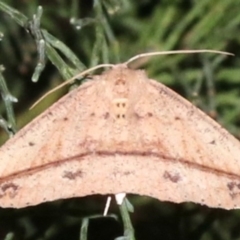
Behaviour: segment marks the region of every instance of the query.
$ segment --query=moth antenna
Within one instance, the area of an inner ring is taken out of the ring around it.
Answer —
[[[234,54],[227,52],[215,50],[201,49],[203,50],[180,50],[166,51],[162,51],[146,53],[140,54],[135,56],[131,58],[127,61],[124,63],[127,65],[136,60],[144,57],[160,55],[164,55],[181,54],[186,54],[203,53],[214,53],[226,55],[234,56]]]
[[[112,67],[115,65],[111,64],[101,64],[86,70],[82,72],[67,80],[61,84],[49,91],[45,94],[33,104],[30,108],[30,110],[32,109],[40,102],[46,97],[57,90],[68,84],[72,82],[76,79],[85,75],[91,72],[92,72],[97,69],[107,67]]]

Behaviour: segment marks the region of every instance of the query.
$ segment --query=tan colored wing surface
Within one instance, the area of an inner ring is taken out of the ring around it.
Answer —
[[[62,198],[90,195],[95,193],[104,194],[124,192],[150,196],[163,200],[178,202],[189,201],[228,209],[240,207],[240,145],[238,141],[211,119],[187,101],[162,84],[148,78],[143,71],[139,71],[127,69],[125,65],[117,65],[113,69],[84,84],[64,97],[19,132],[0,149],[0,206],[5,207],[22,207]]]

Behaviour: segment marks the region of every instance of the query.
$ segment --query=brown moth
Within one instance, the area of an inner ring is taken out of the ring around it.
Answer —
[[[18,208],[64,198],[78,197],[95,194],[115,194],[124,192],[150,196],[163,201],[181,202],[188,201],[226,209],[240,208],[240,143],[217,123],[196,107],[173,91],[157,81],[149,79],[144,70],[131,70],[126,63],[116,65],[101,75],[94,77],[66,95],[21,130],[0,148],[0,206]]]

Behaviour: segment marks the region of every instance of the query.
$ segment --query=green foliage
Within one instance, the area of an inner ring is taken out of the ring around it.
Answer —
[[[0,2],[0,63],[6,70],[0,74],[0,86],[2,95],[0,124],[6,131],[2,130],[1,138],[11,135],[15,130],[14,106],[18,129],[50,105],[63,94],[63,90],[52,94],[33,111],[28,111],[29,106],[45,92],[84,69],[100,63],[116,63],[125,61],[135,55],[143,52],[180,49],[212,49],[233,52],[237,57],[210,54],[162,56],[138,60],[134,66],[145,69],[151,78],[159,80],[192,101],[222,124],[237,137],[240,137],[240,107],[239,103],[240,87],[239,51],[240,41],[239,27],[240,23],[240,0],[160,1],[101,0],[89,1],[72,0],[36,1],[22,1],[6,0]],[[59,201],[21,210],[0,209],[0,239],[50,239],[78,239],[88,226],[88,239],[112,239],[122,234],[120,223],[112,219],[84,220],[81,234],[79,234],[82,218],[96,213],[100,214],[104,207],[105,197],[86,197],[88,198]],[[218,210],[192,204],[177,204],[163,203],[147,198],[132,197],[131,200],[135,206],[135,212],[132,216],[136,239],[239,239],[239,212]],[[116,212],[116,205],[111,210]]]

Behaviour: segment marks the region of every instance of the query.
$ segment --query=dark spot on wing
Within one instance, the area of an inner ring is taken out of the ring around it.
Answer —
[[[125,114],[117,114],[116,117],[118,119],[125,119]]]
[[[123,172],[123,175],[127,176],[133,174],[131,171],[127,171]]]
[[[18,188],[19,187],[15,184],[11,182],[9,183],[4,184],[1,186],[1,190],[4,192],[8,190],[9,189],[13,189],[15,192]]]
[[[228,183],[227,186],[227,187],[229,191],[229,194],[233,200],[235,197],[240,195],[240,182],[236,182],[232,181]]]
[[[82,176],[82,172],[83,171],[79,170],[75,172],[69,171],[64,171],[63,176],[61,177],[66,178],[68,178],[70,180],[74,180],[79,177],[81,178]]]
[[[110,115],[109,112],[107,112],[103,115],[104,119],[108,119]]]
[[[174,183],[176,183],[181,180],[181,178],[179,174],[180,173],[170,173],[167,171],[165,171],[163,175],[164,178],[169,180],[173,182]]]
[[[213,139],[209,144],[215,145],[216,143],[215,139],[214,141]]]
[[[233,190],[234,186],[234,182],[229,182],[227,185],[228,188],[231,192]]]
[[[14,198],[17,194],[19,187],[19,186],[11,182],[7,182],[9,183],[5,183],[1,185],[0,184],[0,189],[2,193],[1,195],[0,193],[0,198],[8,194],[10,198]]]
[[[29,146],[34,146],[36,144],[33,142],[29,142],[29,144],[28,142]]]
[[[142,114],[138,114],[140,113],[135,112],[135,116],[137,119],[141,119],[146,117],[150,117],[148,118],[153,117],[153,113],[149,112]]]

